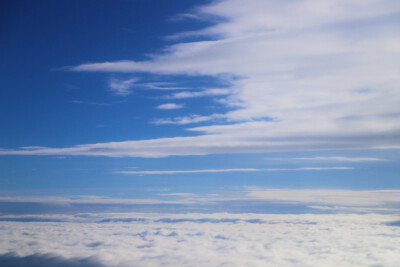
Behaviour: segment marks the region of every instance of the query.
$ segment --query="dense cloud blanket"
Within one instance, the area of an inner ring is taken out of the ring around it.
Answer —
[[[377,214],[291,215],[245,214],[155,214],[126,213],[122,214],[99,214],[15,216],[2,216],[0,226],[0,255],[0,263],[20,260],[34,259],[40,262],[66,262],[67,266],[92,266],[93,262],[110,266],[336,266],[397,266],[400,259],[400,230],[398,216]]]

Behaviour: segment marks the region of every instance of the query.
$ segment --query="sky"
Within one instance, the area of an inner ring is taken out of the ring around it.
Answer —
[[[246,186],[272,188],[300,188],[366,190],[398,189],[400,185],[399,174],[399,38],[397,34],[400,6],[394,1],[373,1],[348,3],[344,1],[312,2],[253,1],[244,7],[237,1],[151,1],[133,0],[114,3],[110,1],[3,1],[1,11],[1,81],[0,182],[3,195],[89,195],[130,198],[160,198],[158,190],[167,190],[171,193],[213,194],[226,190],[235,191]]]
[[[36,262],[41,266],[136,266],[145,263],[149,266],[208,266],[212,263],[216,266],[288,266],[394,266],[399,262],[400,158],[400,2],[391,0],[349,1],[345,0],[311,1],[248,0],[245,5],[240,0],[130,0],[10,1],[0,2],[0,235],[0,266],[13,266]]]

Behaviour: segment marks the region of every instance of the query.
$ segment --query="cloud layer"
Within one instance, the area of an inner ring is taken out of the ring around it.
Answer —
[[[211,194],[195,194],[188,192],[180,192],[166,191],[162,193],[157,192],[145,198],[115,198],[96,196],[52,197],[26,197],[16,196],[12,197],[0,196],[0,214],[12,214],[16,211],[22,211],[33,210],[45,210],[37,206],[32,207],[33,204],[47,205],[48,213],[59,210],[65,210],[69,213],[74,212],[82,212],[82,206],[86,210],[103,208],[103,213],[106,208],[126,207],[131,210],[137,207],[149,211],[162,205],[167,211],[180,212],[185,211],[192,212],[198,208],[204,212],[230,211],[243,213],[248,212],[252,205],[258,205],[262,207],[274,206],[280,206],[282,214],[285,205],[297,205],[298,210],[302,212],[306,206],[312,208],[307,209],[307,213],[320,212],[321,207],[352,209],[363,212],[367,209],[376,210],[398,210],[400,202],[400,190],[357,190],[335,189],[285,189],[258,187],[245,187],[232,190],[218,190]],[[318,210],[312,210],[314,206],[318,206]],[[169,198],[161,198],[158,196],[168,196]],[[162,212],[158,208],[156,212]],[[267,212],[262,210],[256,212]]]
[[[400,258],[400,252],[398,244],[399,227],[386,224],[398,220],[398,216],[369,214],[365,215],[266,215],[244,214],[188,214],[184,215],[136,214],[127,214],[81,214],[74,216],[68,215],[70,222],[1,222],[0,254],[15,253],[21,257],[45,253],[49,253],[66,258],[87,258],[96,259],[107,266],[220,266],[224,265],[231,266],[370,266],[374,265],[389,266],[396,266]]]

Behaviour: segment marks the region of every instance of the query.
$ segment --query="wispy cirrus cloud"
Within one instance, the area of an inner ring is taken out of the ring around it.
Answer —
[[[257,187],[236,187],[233,191],[230,189],[217,189],[218,194],[199,194],[191,192],[166,192],[155,191],[151,198],[115,198],[91,195],[59,196],[0,196],[1,209],[5,214],[8,206],[16,203],[20,205],[24,203],[28,206],[33,203],[39,203],[43,209],[46,205],[64,207],[69,214],[73,211],[80,212],[91,206],[91,210],[103,207],[103,213],[106,208],[111,208],[115,205],[130,206],[132,209],[137,206],[144,205],[148,206],[149,211],[154,210],[156,205],[170,205],[168,210],[172,212],[176,209],[182,208],[182,206],[170,206],[173,205],[183,205],[187,204],[192,205],[208,205],[204,211],[209,212],[221,209],[221,205],[225,206],[227,212],[233,210],[230,205],[236,206],[240,201],[243,208],[235,211],[246,213],[249,205],[253,205],[256,202],[267,206],[270,205],[293,204],[311,207],[318,206],[317,210],[325,207],[325,209],[334,208],[338,210],[341,208],[352,208],[356,209],[361,208],[382,209],[382,211],[398,211],[400,200],[400,190],[395,189],[389,190],[360,190],[338,189],[301,189]],[[222,172],[225,170],[200,170],[200,172],[159,172],[156,174],[164,174],[211,173]],[[288,169],[288,171],[327,170],[331,170],[328,168],[301,168],[297,169]],[[160,199],[159,196],[178,197],[174,199]],[[233,171],[242,172],[247,172],[246,168],[242,170],[238,169]],[[302,207],[298,206],[290,210],[293,212]],[[197,206],[193,206],[187,211],[193,211]],[[44,213],[54,212],[54,208],[50,211],[44,211]],[[268,209],[264,210],[257,211],[268,213]],[[338,170],[347,170],[339,167]],[[287,171],[284,168],[280,171]],[[21,212],[17,210],[17,215]],[[255,171],[259,170],[250,170],[250,172]],[[230,169],[226,172],[232,172]]]
[[[170,196],[175,197],[173,196],[182,197],[194,197],[198,195],[191,193],[160,193],[157,195],[162,196]]]
[[[173,90],[181,90],[190,89],[186,87],[176,86],[175,83],[167,82],[148,82],[146,83],[140,83],[136,84],[137,87],[142,88],[150,89],[155,90],[166,90],[164,91]]]
[[[186,137],[160,138],[145,140],[113,142],[77,145],[69,147],[22,147],[18,149],[0,149],[0,155],[57,155],[126,157],[139,157],[152,158],[182,155],[200,155],[230,153],[251,153],[274,152],[301,150],[331,150],[368,148],[373,149],[399,149],[398,138],[398,131],[392,133],[393,136],[388,136],[384,139],[380,139],[382,129],[372,124],[359,124],[357,131],[350,130],[346,133],[342,129],[346,129],[348,123],[344,122],[341,130],[334,130],[328,125],[308,125],[308,131],[303,125],[297,131],[293,131],[292,125],[286,125],[282,122],[271,122],[262,121],[244,123],[239,125],[213,126],[191,128],[190,130],[203,133],[202,135]],[[389,123],[385,125],[393,129]],[[356,135],[361,138],[355,140]],[[281,127],[276,127],[277,123]],[[370,134],[365,134],[366,130]]]
[[[232,172],[264,172],[287,171],[314,171],[337,170],[352,170],[352,167],[345,167],[339,166],[341,167],[311,167],[289,168],[269,168],[265,169],[247,168],[220,169],[213,169],[191,170],[154,170],[132,171],[118,171],[115,173],[125,174],[146,175],[169,174],[186,174],[205,173],[209,173]]]
[[[331,161],[350,162],[370,162],[383,161],[387,161],[387,160],[379,158],[369,157],[351,157],[337,156],[333,156],[325,157],[320,156],[316,157],[306,157],[294,158],[292,159],[298,160],[317,161]]]
[[[139,79],[135,78],[127,79],[124,80],[113,78],[109,80],[109,86],[112,91],[116,94],[122,96],[126,96],[130,94],[131,94],[131,89]]]
[[[216,88],[214,89],[206,89],[202,91],[186,91],[174,93],[170,95],[165,96],[165,98],[177,99],[190,98],[202,97],[211,96],[222,96],[230,94],[230,90],[228,89],[222,89]]]
[[[211,121],[217,119],[221,119],[225,117],[223,114],[212,114],[207,116],[203,116],[194,114],[193,115],[181,117],[155,119],[150,122],[153,124],[159,125],[164,124],[174,124],[181,125],[197,123],[202,122]]]
[[[168,103],[164,103],[166,104],[162,104],[156,107],[158,109],[167,110],[176,109],[180,109],[184,107],[184,104]]]
[[[348,206],[373,206],[384,205],[390,203],[400,203],[400,199],[399,190],[351,190],[329,189],[285,189],[253,188],[249,187],[248,190],[247,196],[258,199],[274,201],[280,201],[302,203],[315,203],[327,205]]]
[[[326,162],[374,162],[389,161],[389,160],[381,158],[373,157],[356,157],[336,156],[316,156],[314,157],[305,157],[285,158],[266,158],[266,160],[287,161],[307,161]]]
[[[98,106],[111,106],[113,103],[96,102],[86,102],[78,100],[74,100],[72,101],[71,102],[71,103],[78,104],[84,104]]]

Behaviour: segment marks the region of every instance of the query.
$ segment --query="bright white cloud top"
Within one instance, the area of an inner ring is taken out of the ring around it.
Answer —
[[[48,264],[55,260],[62,262],[84,262],[98,265],[123,267],[134,266],[221,266],[339,266],[396,266],[400,259],[399,240],[400,232],[398,210],[400,199],[399,190],[381,190],[363,191],[341,190],[293,190],[249,187],[244,190],[241,196],[236,193],[230,196],[226,192],[220,195],[204,197],[195,194],[180,192],[156,193],[161,196],[178,200],[115,199],[86,196],[69,198],[33,197],[1,197],[2,208],[20,202],[24,204],[37,203],[48,205],[49,211],[39,214],[0,214],[0,265],[14,259],[15,263],[35,259]],[[237,205],[239,200],[242,204],[247,200],[252,207],[258,201],[264,201],[263,206],[274,205],[278,208],[274,214],[247,213],[243,210],[238,213],[214,213],[208,204],[218,206],[219,201],[224,207],[231,201]],[[182,213],[183,205],[173,208],[182,212],[166,213],[156,213],[151,210],[162,204],[176,205],[183,204],[194,205],[195,203],[211,213]],[[131,210],[136,206],[141,210],[145,204],[147,213],[110,213],[117,205],[127,206]],[[285,208],[284,203],[312,208],[297,214],[290,214]],[[86,213],[70,213],[80,207],[98,206],[103,211]],[[69,212],[52,214],[53,206],[72,207]]]
[[[1,228],[0,253],[17,252],[19,256],[35,254],[51,253],[68,258],[82,258],[91,257],[108,266],[193,266],[193,262],[197,266],[349,266],[397,266],[400,259],[399,239],[400,229],[394,222],[398,221],[398,216],[370,214],[360,215],[349,214],[335,215],[267,215],[245,214],[192,214],[188,215],[166,214],[82,214],[74,216],[69,215],[8,217],[8,221],[2,222]]]
[[[151,55],[149,60],[88,63],[68,68],[78,72],[140,72],[165,75],[203,75],[216,77],[230,83],[230,88],[217,91],[179,92],[165,97],[180,98],[219,95],[221,104],[232,110],[221,114],[189,114],[183,117],[154,119],[154,124],[182,124],[204,122],[214,122],[222,119],[225,123],[191,128],[187,130],[198,132],[198,136],[87,144],[63,148],[25,148],[18,150],[1,150],[0,154],[43,155],[98,155],[116,157],[128,156],[141,157],[161,157],[173,155],[200,155],[218,153],[247,153],[304,150],[399,148],[400,122],[398,118],[400,102],[400,56],[397,14],[400,10],[400,4],[396,1],[386,0],[354,1],[350,2],[341,0],[323,1],[304,0],[293,2],[255,0],[247,1],[245,6],[238,0],[222,0],[195,9],[193,13],[183,14],[181,18],[215,19],[215,25],[196,31],[178,33],[171,37],[176,43],[165,48],[164,53]],[[110,86],[117,94],[128,95],[136,79],[123,81],[111,81]],[[200,36],[205,40],[185,42],[186,37]]]

